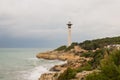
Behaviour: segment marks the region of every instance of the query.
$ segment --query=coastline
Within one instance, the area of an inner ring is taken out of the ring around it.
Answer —
[[[85,62],[91,60],[90,58],[80,57],[81,56],[74,54],[76,53],[80,53],[87,52],[87,51],[80,48],[79,49],[77,45],[77,50],[75,47],[73,50],[65,51],[55,51],[57,50],[49,51],[37,54],[36,57],[39,58],[50,60],[55,60],[66,61],[66,63],[58,65],[53,66],[50,70],[51,71],[53,72],[51,72],[42,74],[39,79],[40,80],[58,80],[58,77],[68,69],[69,67],[75,69],[83,65],[84,65]]]

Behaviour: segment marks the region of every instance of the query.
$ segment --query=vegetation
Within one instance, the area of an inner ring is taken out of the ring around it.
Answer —
[[[62,51],[60,50],[67,51],[68,51],[74,48],[75,45],[78,45],[84,49],[88,50],[88,52],[84,53],[83,53],[79,56],[83,57],[90,58],[93,60],[83,63],[85,64],[80,67],[75,69],[68,68],[65,72],[60,75],[58,80],[69,80],[75,78],[75,75],[79,72],[81,72],[85,70],[88,71],[95,69],[99,69],[101,71],[99,72],[95,72],[91,74],[89,74],[86,78],[86,80],[120,80],[120,51],[113,49],[106,49],[103,47],[108,45],[115,44],[120,44],[120,37],[114,37],[112,38],[107,38],[92,40],[87,40],[82,43],[72,43],[71,46],[67,47],[66,46],[62,46],[55,50]],[[97,49],[98,48],[100,49]],[[96,51],[93,51],[94,50]]]
[[[110,38],[110,37],[99,39],[91,40],[87,40],[81,43],[74,42],[71,44],[72,45],[68,47],[66,46],[65,45],[60,47],[54,50],[60,51],[65,50],[63,51],[68,51],[74,48],[75,45],[78,45],[82,48],[86,50],[96,50],[98,48],[103,48],[105,46],[113,44],[120,44],[120,36],[118,37],[114,37]]]
[[[70,51],[69,50],[74,49],[74,46],[78,45],[78,43],[73,42],[75,43],[70,44],[72,45],[68,47],[64,50],[66,51]]]
[[[85,64],[85,65],[81,67],[76,69],[77,72],[80,72],[85,71],[83,70],[89,71],[93,69],[91,65],[88,63]]]
[[[117,51],[112,50],[114,51],[104,49],[98,50],[97,51],[92,53],[93,52],[88,52],[81,56],[89,57],[94,58],[90,61],[86,62],[83,66],[76,69],[74,69],[68,68],[64,73],[59,76],[59,80],[69,80],[74,78],[76,74],[76,73],[81,72],[85,70],[86,71],[90,71],[94,69],[98,69],[101,71],[99,72],[93,73],[87,76],[86,79],[87,80],[120,80],[120,51],[116,50]]]
[[[102,60],[104,57],[104,55],[106,51],[105,49],[101,49],[99,50],[98,50],[94,52],[90,51],[86,53],[84,53],[80,56],[83,57],[87,57],[88,59],[88,57],[92,58],[92,60],[88,62],[92,67],[94,69],[98,67],[98,65],[100,65],[101,58]]]
[[[100,68],[101,72],[97,73],[95,73],[91,74],[86,77],[86,80],[120,80],[120,51],[114,51],[110,52],[110,55],[107,54],[104,59],[101,60],[100,64]]]
[[[59,76],[58,80],[69,80],[75,78],[76,72],[77,74],[76,70],[69,68],[64,72],[64,73]]]
[[[64,45],[59,47],[56,49],[54,50],[59,51],[68,51],[74,48],[75,45],[78,45],[78,43],[74,43],[76,42],[73,43],[68,47]]]
[[[120,44],[120,37],[114,37],[110,38],[109,37],[100,39],[92,40],[87,40],[79,44],[83,49],[90,50],[94,50],[98,48],[103,48],[105,46],[112,44]]]
[[[67,48],[64,44],[63,46],[61,46],[54,50],[58,51],[61,51],[66,49]]]

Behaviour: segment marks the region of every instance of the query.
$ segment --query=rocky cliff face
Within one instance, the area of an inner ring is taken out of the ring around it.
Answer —
[[[68,67],[75,68],[77,68],[83,65],[84,65],[85,62],[90,60],[90,59],[82,57],[80,57],[80,56],[75,54],[75,53],[82,52],[82,53],[85,52],[86,52],[86,51],[80,48],[76,47],[75,48],[75,49],[65,52],[63,51],[50,51],[42,53],[37,54],[36,56],[37,58],[41,58],[51,60],[55,60],[56,59],[65,61],[66,59],[67,63],[60,65],[56,65],[49,70],[51,71],[55,71],[55,73],[48,73],[42,74],[40,78],[38,79],[41,80],[59,80],[56,78],[58,78],[60,74],[64,72]],[[80,80],[80,78],[78,79]]]
[[[98,70],[94,70],[90,71],[84,71],[76,74],[75,78],[77,78],[77,80],[85,80],[85,77],[90,74],[96,72],[101,72]]]
[[[44,75],[43,73],[39,79],[40,80],[57,80],[58,76],[58,74],[56,73],[45,73]]]
[[[77,56],[73,53],[69,52],[55,51],[50,51],[48,52],[40,53],[36,55],[37,58],[41,58],[51,60],[55,60],[56,59],[65,61],[66,60],[71,60],[78,59],[80,57],[78,56]]]

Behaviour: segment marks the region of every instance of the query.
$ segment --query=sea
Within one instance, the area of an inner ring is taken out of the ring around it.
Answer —
[[[65,63],[65,62],[57,60],[50,60],[40,59],[36,58],[36,54],[42,52],[47,51],[52,49],[44,48],[0,48],[0,80],[38,80],[38,78],[39,78],[41,74],[48,72],[49,72],[49,69],[55,65],[57,65]]]

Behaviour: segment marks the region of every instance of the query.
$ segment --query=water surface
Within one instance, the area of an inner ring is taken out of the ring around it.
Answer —
[[[46,49],[42,48],[41,49],[35,48],[0,48],[0,80],[38,80],[39,76],[43,73],[48,72],[49,69],[56,64],[60,64],[64,62],[56,60],[51,60],[37,59],[36,56],[37,53],[42,52],[47,50],[51,50],[50,49]]]

